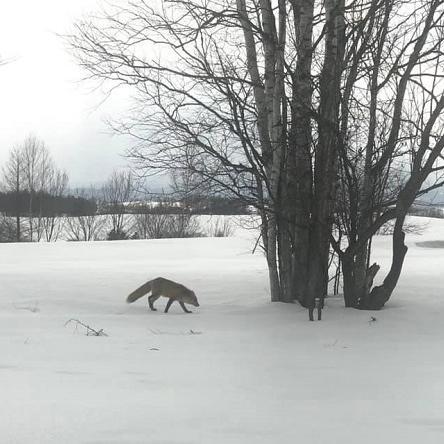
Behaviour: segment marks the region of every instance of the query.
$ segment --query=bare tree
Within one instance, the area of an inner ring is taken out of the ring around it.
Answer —
[[[294,179],[294,166],[284,162],[291,158],[299,160],[311,152],[311,140],[299,144],[299,139],[290,136],[288,117],[295,111],[288,106],[286,82],[304,81],[294,91],[294,104],[298,99],[297,95],[303,89],[311,112],[311,66],[313,13],[314,2],[304,2],[303,12],[294,1],[292,16],[286,1],[278,1],[276,10],[270,0],[264,0],[257,4],[246,0],[215,2],[173,0],[162,2],[159,8],[140,1],[115,9],[101,20],[77,23],[77,33],[69,40],[82,65],[95,77],[133,85],[138,95],[138,106],[132,120],[118,128],[139,138],[140,143],[130,154],[140,167],[153,169],[182,170],[185,166],[212,185],[247,201],[257,208],[262,219],[262,239],[269,269],[272,301],[291,301],[298,297],[306,305],[315,300],[304,291],[295,291],[295,287],[305,285],[307,276],[325,272],[328,255],[328,224],[325,219],[332,210],[330,205],[319,206],[316,224],[307,224],[303,229],[308,242],[313,237],[307,233],[322,222],[322,229],[316,228],[317,243],[323,246],[318,255],[307,256],[312,249],[308,244],[303,252],[294,247],[296,225],[291,208],[295,189],[300,189]],[[341,2],[328,2],[328,14],[321,14],[320,29],[328,21],[327,39],[335,39],[335,44],[326,44],[323,83],[330,82],[327,66],[332,62],[340,66],[342,38]],[[336,180],[335,163],[318,161],[320,179]],[[294,279],[294,262],[307,264],[310,259],[314,265],[306,270],[304,283]],[[168,58],[168,63],[148,58],[146,50],[154,42]],[[323,102],[320,114],[329,114],[337,105],[339,95],[337,91]],[[287,51],[287,25],[288,21],[300,31],[298,42],[291,38]],[[319,203],[328,197],[325,191],[334,188],[331,184],[322,185],[317,181]],[[300,39],[306,46],[307,59],[303,61],[295,57]],[[310,174],[305,177],[307,189],[312,190],[311,163]],[[334,157],[335,148],[326,146],[323,150]],[[314,284],[323,277],[312,278],[313,291],[318,291]],[[324,125],[324,140],[328,140],[328,125]],[[311,213],[311,203],[304,200],[303,204]],[[310,73],[309,79],[303,78],[303,70]],[[331,88],[325,86],[323,91],[330,94]],[[313,119],[306,119],[310,127]],[[303,29],[299,23],[307,23]],[[306,136],[312,131],[306,128]]]
[[[181,209],[185,212],[192,212],[196,201],[202,194],[209,195],[210,191],[207,187],[202,187],[201,178],[191,168],[187,168],[185,164],[183,170],[172,170],[170,175],[171,179],[171,190],[172,188],[171,198],[181,203]]]
[[[375,309],[381,308],[389,298],[398,280],[407,249],[404,243],[404,223],[407,212],[416,197],[443,183],[443,178],[438,176],[436,182],[422,189],[425,180],[430,174],[439,172],[443,168],[437,164],[443,148],[439,128],[442,124],[443,110],[441,75],[438,71],[442,52],[443,1],[416,2],[413,11],[404,1],[388,0],[381,2],[375,0],[349,12],[361,18],[350,31],[350,43],[347,49],[347,75],[342,100],[341,133],[341,189],[338,209],[339,221],[339,233],[333,243],[341,258],[344,275],[344,293],[346,306]],[[372,288],[373,280],[380,267],[371,264],[371,238],[389,219],[395,219],[393,233],[393,260],[391,269],[382,286]],[[341,248],[341,233],[346,233],[348,241],[345,248]]]
[[[28,206],[28,227],[30,239],[39,241],[43,234],[41,222],[41,215],[40,206],[38,200],[38,193],[42,193],[47,186],[48,181],[52,164],[49,152],[43,142],[34,136],[28,136],[25,140],[21,148],[21,155],[23,160],[24,183],[25,189],[29,195]]]
[[[69,240],[76,241],[88,241],[103,240],[103,231],[106,224],[106,219],[104,216],[93,214],[95,215],[83,215],[67,217],[65,220],[65,228],[69,237]]]
[[[126,238],[128,229],[129,229],[126,215],[128,211],[127,209],[134,201],[136,188],[135,179],[130,171],[114,171],[102,189],[103,195],[102,211],[103,211],[110,215],[112,227],[111,228],[114,238]]]
[[[46,208],[45,214],[41,218],[41,225],[43,228],[46,242],[57,241],[61,232],[63,229],[64,218],[59,209],[53,204],[50,208]],[[49,175],[47,182],[47,192],[57,203],[57,198],[60,198],[65,195],[68,187],[68,178],[67,173],[50,168]]]
[[[441,120],[441,74],[437,71],[441,56],[443,0],[417,0],[413,8],[404,0],[313,1],[286,0],[164,0],[155,5],[139,0],[115,7],[98,19],[79,22],[69,44],[91,77],[117,85],[132,86],[137,102],[129,119],[114,128],[135,137],[140,141],[129,154],[141,169],[152,171],[187,169],[204,181],[255,206],[262,219],[261,234],[269,271],[271,300],[288,302],[298,299],[304,306],[313,307],[316,298],[323,298],[327,291],[331,242],[343,261],[344,272],[350,262],[353,276],[347,283],[346,305],[362,308],[380,308],[390,296],[400,272],[405,252],[403,225],[406,212],[428,174],[434,171],[442,148],[437,129]],[[396,218],[393,236],[393,266],[382,287],[371,288],[376,267],[368,267],[370,237],[389,218]],[[410,175],[393,181],[397,160],[410,155]],[[348,225],[338,225],[342,241],[348,241],[345,251],[332,226],[339,211]],[[336,204],[340,194],[351,206]],[[408,115],[413,102],[416,115]]]
[[[77,197],[81,197],[88,200],[92,200],[96,209],[95,211],[81,212],[74,216],[66,217],[64,223],[66,232],[70,240],[77,241],[92,241],[104,239],[104,229],[107,222],[107,216],[97,214],[97,207],[101,204],[99,196],[101,195],[101,191],[92,186],[88,189],[84,189],[78,190],[74,193]]]
[[[42,141],[33,136],[29,136],[21,145],[12,149],[8,160],[3,169],[5,188],[9,193],[13,193],[15,198],[16,237],[17,241],[22,240],[23,232],[21,217],[27,214],[27,228],[29,232],[29,239],[40,241],[45,233],[48,241],[54,237],[56,224],[57,208],[50,208],[49,202],[55,202],[56,199],[61,197],[66,189],[68,180],[67,174],[58,170],[52,159],[49,151]]]
[[[24,187],[23,181],[24,181],[23,159],[19,147],[14,147],[10,152],[9,157],[3,168],[3,178],[6,191],[14,194],[15,202],[15,206],[14,210],[16,222],[15,231],[16,236],[15,238],[17,242],[20,242],[22,238],[21,221],[21,210],[22,212],[21,203],[21,193]]]
[[[171,214],[155,212],[147,212],[134,215],[135,221],[135,229],[138,234],[139,238],[148,239],[175,238],[179,238],[196,237],[201,235],[200,227],[196,217],[190,214],[183,213],[175,214]]]

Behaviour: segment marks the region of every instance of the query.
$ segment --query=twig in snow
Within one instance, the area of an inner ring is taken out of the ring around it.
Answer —
[[[76,329],[78,325],[80,325],[87,329],[86,330],[86,335],[89,336],[109,336],[102,330],[104,329],[96,330],[94,329],[77,319],[70,319],[65,323],[65,327],[67,326],[66,325],[72,322],[76,323]]]
[[[324,347],[333,347],[338,343],[338,339],[337,338],[334,342],[325,344]]]

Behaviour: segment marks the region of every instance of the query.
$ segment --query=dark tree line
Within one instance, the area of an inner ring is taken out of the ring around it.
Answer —
[[[95,214],[97,210],[97,203],[92,199],[87,199],[70,195],[64,196],[55,196],[43,191],[39,191],[31,197],[29,191],[20,191],[18,192],[10,191],[8,192],[0,192],[0,212],[10,217],[14,217],[18,216],[23,217],[30,214],[34,217],[41,216],[45,217],[52,216],[74,216]]]
[[[251,212],[244,200],[238,198],[234,198],[215,196],[190,195],[185,203],[180,199],[176,199],[173,197],[166,197],[161,195],[156,197],[151,198],[154,203],[139,201],[125,207],[126,214],[181,214],[185,213],[195,215],[241,215],[250,214]],[[112,208],[107,209],[103,209],[107,212]]]

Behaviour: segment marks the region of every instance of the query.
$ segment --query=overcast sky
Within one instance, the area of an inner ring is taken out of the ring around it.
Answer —
[[[66,50],[63,42],[55,33],[68,33],[75,19],[88,12],[96,10],[98,2],[94,0],[18,0],[2,2],[0,18],[0,57],[12,59],[11,63],[0,68],[0,165],[4,162],[11,147],[21,142],[27,135],[32,134],[43,140],[50,150],[58,166],[67,170],[72,187],[103,182],[114,168],[127,165],[127,160],[120,156],[131,142],[123,137],[112,136],[103,118],[123,113],[127,102],[122,97],[109,100],[99,106],[103,96],[100,91],[92,91],[91,86],[81,82],[82,73]]]

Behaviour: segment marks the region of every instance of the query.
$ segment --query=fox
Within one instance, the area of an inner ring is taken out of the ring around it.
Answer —
[[[147,282],[132,292],[127,298],[127,303],[131,303],[151,292],[151,294],[148,299],[149,306],[152,311],[158,311],[154,306],[154,302],[161,296],[169,298],[165,308],[164,312],[167,313],[173,302],[178,301],[185,313],[193,313],[185,307],[185,303],[198,307],[199,305],[197,298],[194,292],[183,285],[162,277],[158,277]]]

